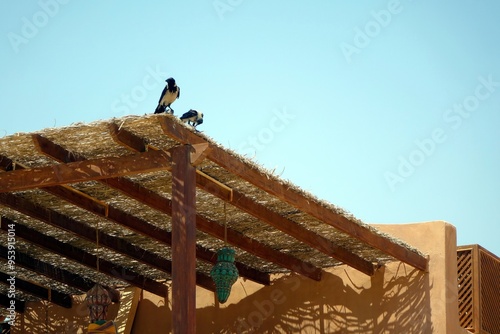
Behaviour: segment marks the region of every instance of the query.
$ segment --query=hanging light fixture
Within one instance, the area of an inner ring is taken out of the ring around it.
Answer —
[[[216,263],[212,269],[210,274],[213,279],[216,286],[216,292],[219,303],[225,303],[229,297],[232,285],[235,283],[239,275],[239,273],[234,263],[235,259],[235,250],[227,246],[227,231],[226,208],[226,204],[224,201],[224,247],[217,252],[217,259]]]
[[[90,321],[91,323],[95,323],[100,325],[106,322],[107,312],[108,307],[111,303],[111,298],[108,291],[101,284],[96,284],[87,292],[86,296],[87,306],[89,311]]]
[[[86,294],[86,299],[88,311],[89,311],[90,323],[88,327],[87,333],[97,334],[98,333],[106,333],[115,334],[117,333],[117,329],[113,321],[106,320],[107,316],[108,307],[112,302],[114,297],[116,301],[116,291],[112,290],[112,296],[109,290],[100,284],[96,283]],[[99,274],[100,269],[99,266],[100,265],[99,252],[99,226],[97,221],[96,228],[96,269]]]
[[[237,269],[234,264],[235,256],[235,250],[229,247],[222,247],[217,253],[217,261],[211,271],[211,275],[215,283],[216,287],[216,291],[217,297],[220,303],[225,303],[229,297],[232,285],[236,282],[239,274]]]

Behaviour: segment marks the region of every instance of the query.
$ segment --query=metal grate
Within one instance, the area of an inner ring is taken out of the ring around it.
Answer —
[[[457,251],[458,287],[459,320],[462,327],[474,333],[485,334],[500,334],[500,259],[496,256],[478,245],[460,246]]]

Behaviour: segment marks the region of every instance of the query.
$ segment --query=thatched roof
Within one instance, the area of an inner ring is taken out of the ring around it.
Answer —
[[[384,234],[357,219],[345,210],[317,198],[260,166],[255,162],[219,145],[215,140],[202,133],[196,133],[169,114],[125,117],[86,124],[74,124],[67,127],[45,129],[34,133],[20,133],[0,138],[0,212],[4,234],[1,239],[3,261],[0,271],[7,274],[11,271],[5,261],[8,244],[6,224],[16,223],[16,253],[28,256],[26,263],[16,262],[17,277],[65,293],[80,293],[85,285],[69,286],[45,269],[49,264],[82,278],[85,283],[104,282],[109,285],[140,284],[132,276],[150,280],[153,292],[155,283],[165,284],[170,278],[168,265],[171,253],[168,240],[171,224],[168,206],[171,202],[172,175],[168,169],[133,173],[123,177],[92,179],[76,183],[45,186],[36,186],[28,180],[26,189],[5,190],[11,183],[3,177],[23,170],[26,175],[46,167],[88,160],[126,157],[156,150],[166,151],[182,144],[208,143],[210,153],[196,166],[199,177],[210,184],[204,187],[198,182],[196,210],[198,217],[197,244],[205,257],[197,263],[197,271],[206,278],[212,266],[207,256],[224,245],[223,226],[227,222],[229,243],[236,248],[236,258],[241,266],[240,274],[268,285],[269,273],[286,272],[300,264],[306,265],[312,279],[320,279],[321,268],[346,263],[370,274],[385,262],[398,259],[424,269],[426,261],[422,253],[401,241]],[[150,195],[142,197],[121,187],[119,179]],[[104,260],[99,269],[91,268],[96,256]],[[0,292],[7,295],[7,287],[2,285]],[[297,268],[297,272],[305,275],[308,271]],[[152,233],[134,227],[147,227]],[[99,230],[99,244],[95,236]],[[29,298],[18,294],[21,299]]]

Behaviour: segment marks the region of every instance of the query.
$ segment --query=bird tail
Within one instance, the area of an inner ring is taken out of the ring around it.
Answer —
[[[154,113],[155,114],[161,113],[165,112],[166,108],[166,106],[159,104],[158,105]]]

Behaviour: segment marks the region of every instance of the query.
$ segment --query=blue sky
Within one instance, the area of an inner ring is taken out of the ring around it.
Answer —
[[[223,145],[244,154],[315,195],[344,208],[367,223],[405,223],[438,220],[446,220],[457,227],[459,244],[478,243],[500,256],[500,149],[500,2],[491,0],[432,3],[428,1],[288,1],[264,2],[237,0],[171,1],[61,0],[17,1],[0,1],[1,61],[0,136],[132,115],[151,114],[154,110],[166,78],[173,75],[181,89],[181,98],[172,105],[177,116],[192,108],[205,112],[205,123],[198,128]]]

